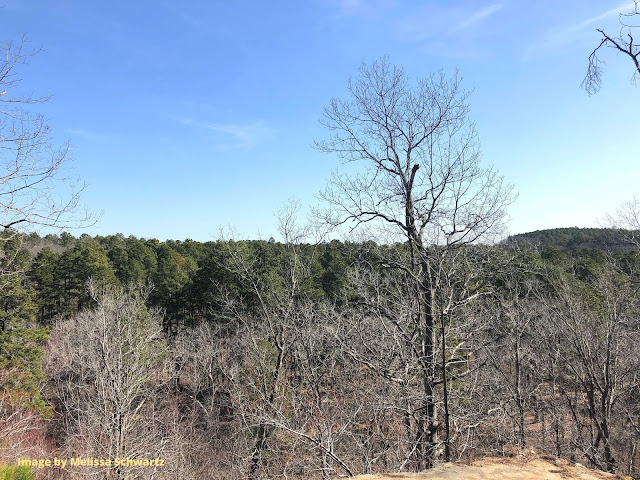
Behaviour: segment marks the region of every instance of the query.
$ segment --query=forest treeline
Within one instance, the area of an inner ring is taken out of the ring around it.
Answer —
[[[258,302],[255,291],[237,276],[231,275],[228,264],[230,252],[237,248],[246,250],[245,254],[252,259],[251,268],[262,282],[271,282],[275,285],[282,285],[282,264],[287,254],[286,246],[273,240],[196,242],[192,240],[163,242],[119,235],[90,237],[86,234],[76,238],[66,232],[61,235],[49,235],[43,238],[33,234],[22,241],[26,287],[31,290],[38,321],[47,326],[56,318],[70,316],[88,306],[95,305],[87,289],[87,283],[90,279],[101,287],[149,286],[148,307],[162,309],[166,332],[174,334],[186,326],[193,326],[203,320],[215,318],[230,295],[238,297],[247,305],[255,307]],[[318,246],[300,245],[300,253],[312,270],[298,294],[316,300],[323,299],[341,302],[345,293],[345,272],[350,260],[371,250],[365,245],[335,241]]]
[[[510,236],[505,242],[510,243],[523,243],[541,247],[551,246],[563,251],[583,248],[593,248],[613,252],[629,252],[637,249],[633,239],[638,237],[638,232],[612,228],[561,228],[541,230]]]
[[[11,259],[13,275],[3,275],[1,355],[4,420],[0,427],[2,459],[15,462],[20,458],[162,458],[165,466],[100,466],[33,470],[43,478],[104,478],[279,478],[316,478],[425,468],[425,450],[432,460],[461,460],[487,455],[500,455],[529,447],[606,470],[638,477],[640,430],[640,331],[638,324],[640,253],[612,253],[597,249],[562,251],[550,246],[533,247],[514,244],[464,246],[442,260],[443,277],[434,292],[435,358],[425,362],[417,317],[418,297],[406,271],[393,266],[410,264],[408,245],[334,242],[316,244],[267,241],[155,241],[121,236],[24,236],[5,231],[3,259]],[[433,374],[435,407],[430,440],[437,448],[422,450],[423,383],[427,374]]]

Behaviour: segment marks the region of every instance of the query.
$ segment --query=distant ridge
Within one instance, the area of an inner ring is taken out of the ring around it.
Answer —
[[[640,232],[632,232],[620,229],[604,228],[574,228],[563,228],[549,229],[514,235],[507,238],[506,243],[519,243],[540,246],[551,246],[562,251],[586,248],[592,248],[614,253],[621,253],[637,250],[636,245],[628,239],[635,233],[636,238],[640,238]]]

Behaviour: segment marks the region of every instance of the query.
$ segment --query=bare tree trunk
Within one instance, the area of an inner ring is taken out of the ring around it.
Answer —
[[[257,429],[256,438],[253,449],[250,463],[249,480],[255,480],[257,472],[260,466],[263,451],[266,449],[268,440],[274,430],[273,426],[265,422],[261,422]],[[284,344],[284,326],[279,324],[277,333],[274,337],[274,342],[278,351],[276,362],[272,375],[271,389],[269,395],[268,405],[273,405],[276,395],[279,382],[282,374],[284,354],[285,353]]]
[[[448,379],[447,370],[446,347],[445,315],[442,312],[440,316],[441,320],[441,342],[442,364],[442,371],[441,371],[443,390],[444,414],[444,427],[445,431],[444,446],[444,451],[445,461],[448,462],[451,460],[450,449],[450,428],[449,405]]]
[[[515,352],[515,387],[516,401],[518,408],[518,412],[519,420],[518,424],[519,434],[519,445],[521,449],[525,449],[525,422],[524,418],[525,416],[524,401],[522,395],[521,377],[522,371],[521,372],[520,342],[519,325],[516,323]]]
[[[436,421],[436,409],[434,393],[435,387],[435,358],[436,332],[434,326],[433,291],[430,287],[423,284],[421,290],[421,300],[420,304],[423,316],[424,328],[422,334],[422,355],[421,362],[423,379],[423,393],[420,419],[418,423],[418,470],[432,468],[438,440],[438,425]],[[428,272],[428,267],[423,266],[424,271]]]

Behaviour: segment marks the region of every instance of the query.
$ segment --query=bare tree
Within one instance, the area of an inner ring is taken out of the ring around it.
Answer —
[[[616,210],[615,214],[609,214],[605,217],[604,222],[606,227],[618,229],[626,240],[640,250],[640,201],[636,195],[629,200],[622,203]]]
[[[640,341],[637,323],[637,287],[632,284],[627,277],[617,272],[617,266],[609,263],[598,275],[593,284],[595,294],[588,297],[567,282],[559,286],[559,302],[557,306],[555,332],[561,351],[561,366],[565,378],[558,385],[565,400],[575,427],[573,447],[590,461],[592,465],[605,471],[613,472],[619,465],[619,456],[626,446],[618,437],[617,432],[632,432],[634,421],[638,414],[637,405],[638,378],[637,373],[640,368],[635,346]]]
[[[162,380],[162,364],[166,349],[162,335],[161,320],[146,309],[143,296],[140,292],[119,293],[101,293],[94,290],[92,294],[99,305],[95,310],[82,312],[57,326],[52,333],[45,360],[45,368],[54,385],[52,395],[64,413],[61,420],[66,423],[68,457],[85,456],[107,459],[149,459],[162,458],[162,442],[152,414],[153,393]],[[105,469],[90,471],[95,476],[119,480],[141,473],[140,466],[112,465]],[[147,466],[145,472],[150,475],[154,469]],[[83,470],[81,478],[88,478],[87,472]]]
[[[271,462],[272,474],[279,472],[283,475],[329,478],[337,474],[344,476],[353,476],[356,472],[354,464],[360,460],[353,439],[353,432],[360,421],[369,422],[371,418],[361,419],[359,415],[362,409],[361,400],[345,393],[353,390],[353,370],[343,363],[333,331],[333,323],[339,321],[339,315],[328,305],[315,302],[299,302],[295,314],[287,326],[288,347],[282,363],[282,372],[278,393],[267,398],[260,391],[259,383],[247,384],[245,397],[257,397],[259,401],[245,403],[244,414],[247,425],[252,425],[260,431],[262,424],[269,427],[269,450],[276,454]],[[262,329],[258,328],[251,336],[253,345],[249,345],[250,365],[257,366],[259,371],[264,371],[270,362],[268,356],[258,354],[265,349],[254,343]]]
[[[298,414],[291,411],[288,397],[291,393],[288,378],[294,364],[300,341],[299,328],[309,321],[309,316],[314,310],[309,304],[305,290],[313,274],[312,265],[314,252],[310,257],[302,254],[303,243],[309,236],[308,228],[297,223],[297,215],[301,206],[292,200],[277,213],[279,232],[284,240],[279,264],[271,266],[274,270],[271,275],[261,274],[259,253],[243,242],[229,242],[227,268],[252,298],[253,306],[238,304],[235,314],[244,334],[239,346],[243,351],[244,361],[242,367],[246,372],[247,381],[242,386],[243,391],[238,400],[243,421],[254,439],[250,454],[246,475],[252,479],[269,470],[287,471],[291,461],[296,462],[302,459],[291,454],[290,445],[282,444],[277,441],[278,434],[295,437],[295,444],[303,444],[324,452],[322,458],[329,457],[338,462],[337,456],[324,443],[325,439],[310,433],[291,417]],[[273,455],[264,455],[269,450],[278,452]],[[299,361],[297,368],[302,368]]]
[[[422,355],[423,337],[423,326],[416,322],[417,299],[413,279],[400,269],[389,269],[379,265],[367,266],[366,262],[353,270],[350,276],[351,286],[357,292],[357,300],[350,315],[342,323],[338,337],[341,342],[341,349],[357,364],[368,370],[375,380],[377,401],[376,416],[385,418],[384,431],[394,433],[395,438],[384,437],[380,440],[395,444],[395,449],[378,445],[374,457],[381,459],[388,458],[391,452],[398,462],[388,461],[388,467],[398,470],[421,468],[421,460],[418,454],[423,446],[423,394],[425,367]],[[461,455],[461,449],[453,447],[468,423],[471,416],[456,404],[468,404],[467,393],[461,387],[462,379],[473,373],[485,363],[483,352],[485,340],[486,316],[476,315],[468,306],[481,295],[484,283],[478,274],[481,270],[472,264],[482,257],[478,249],[466,248],[451,253],[446,266],[457,269],[458,274],[443,268],[434,303],[437,307],[435,331],[433,388],[439,390],[435,400],[438,417],[442,413],[442,420],[436,419],[440,435],[434,448],[434,455],[442,455],[445,461]],[[376,250],[388,263],[390,254],[408,255],[407,251],[397,247],[380,247]]]
[[[497,396],[494,400],[511,421],[517,434],[510,444],[516,445],[523,450],[526,446],[526,433],[525,418],[533,408],[538,408],[533,404],[541,379],[536,363],[540,339],[540,319],[545,317],[545,304],[541,297],[541,287],[537,281],[536,272],[515,263],[501,275],[499,292],[492,298],[496,311],[492,313],[495,319],[491,329],[492,334],[489,364],[495,377],[494,390]]]
[[[9,392],[5,391],[6,380],[15,372],[8,370],[0,370],[0,385],[4,385],[0,396],[0,436],[3,440],[0,444],[0,462],[16,462],[20,458],[44,458],[52,451],[52,446],[46,437],[46,423],[41,413],[29,408],[23,408],[16,404],[15,400],[10,398]]]
[[[49,96],[20,95],[19,69],[35,52],[26,50],[26,36],[19,41],[2,43],[2,54],[0,61],[0,227],[18,229],[26,225],[64,228],[76,225],[90,219],[87,215],[76,216],[80,192],[83,187],[75,183],[64,171],[69,161],[69,144],[56,145],[50,128],[47,124],[44,115],[33,112],[32,106],[49,101]]]
[[[166,463],[166,474],[168,478],[244,478],[240,468],[249,446],[240,433],[238,417],[236,409],[243,355],[240,341],[242,332],[227,332],[224,325],[217,325],[212,322],[199,325],[192,330],[185,330],[173,338],[170,348],[173,372],[159,412],[167,445],[163,452]]]
[[[513,200],[512,190],[493,169],[480,166],[480,147],[474,124],[468,120],[468,93],[462,90],[458,74],[448,80],[443,73],[420,79],[413,86],[402,69],[391,65],[386,57],[369,65],[362,64],[357,77],[348,81],[349,100],[332,99],[320,122],[330,131],[329,139],[315,143],[320,151],[339,155],[344,164],[361,163],[346,172],[335,172],[322,195],[330,207],[323,218],[330,224],[379,229],[378,239],[405,241],[411,258],[403,262],[388,262],[387,267],[402,269],[413,283],[417,300],[416,323],[419,327],[420,347],[416,350],[422,369],[422,401],[418,430],[418,468],[430,466],[436,453],[439,424],[436,419],[437,319],[442,310],[435,304],[447,257],[455,250],[483,239],[500,230],[506,217],[505,207]]]
[[[608,47],[614,49],[617,53],[621,53],[625,55],[631,60],[634,70],[632,80],[633,84],[640,75],[640,65],[639,61],[640,53],[640,43],[634,39],[633,35],[640,26],[640,11],[639,9],[640,1],[634,0],[634,8],[632,12],[620,14],[619,19],[621,26],[618,36],[612,36],[601,29],[597,29],[602,38],[598,46],[589,54],[587,72],[581,86],[590,96],[600,90],[602,79],[602,66],[603,62],[599,59],[598,54],[603,47]]]

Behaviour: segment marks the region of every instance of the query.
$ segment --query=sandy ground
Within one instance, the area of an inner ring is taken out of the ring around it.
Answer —
[[[369,475],[364,475],[353,477],[359,480],[394,480],[398,479],[449,480],[509,480],[513,479],[526,480],[611,480],[622,477],[588,469],[581,465],[568,462],[551,456],[530,454],[507,458],[487,458],[475,460],[471,464],[453,463],[446,463],[426,472],[418,473],[404,473]]]

